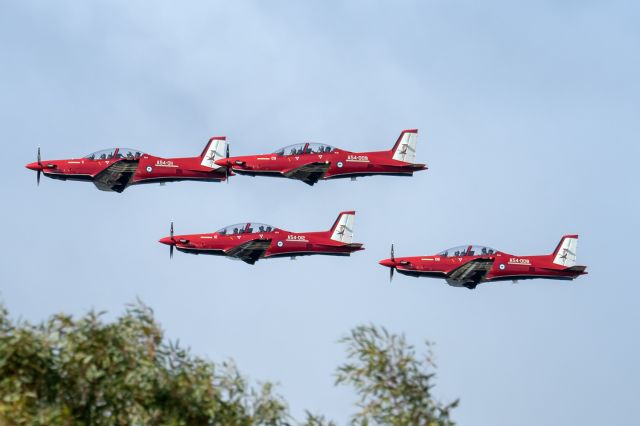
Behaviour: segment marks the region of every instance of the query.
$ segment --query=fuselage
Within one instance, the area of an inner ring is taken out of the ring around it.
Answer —
[[[450,253],[425,256],[401,257],[388,258],[378,262],[383,266],[394,268],[398,273],[416,277],[429,277],[446,279],[450,285],[474,288],[478,283],[509,280],[513,281],[538,278],[564,280],[571,280],[581,275],[586,274],[585,267],[580,266],[568,267],[554,263],[553,255],[518,256],[498,251],[491,250],[491,253],[476,253],[470,254],[472,245],[462,253]]]
[[[46,176],[54,179],[63,180],[88,181],[94,182],[99,189],[103,190],[120,192],[130,185],[164,182],[191,180],[209,181],[218,182],[226,179],[223,168],[212,169],[201,165],[201,158],[197,157],[169,158],[164,158],[138,152],[122,154],[119,149],[114,149],[112,153],[103,156],[85,157],[76,159],[46,160],[29,164],[25,167],[36,171],[40,170]]]
[[[392,159],[390,151],[362,152],[351,152],[336,148],[326,152],[311,151],[303,146],[301,153],[286,152],[234,157],[217,161],[218,165],[229,165],[235,173],[256,176],[288,177],[287,173],[311,163],[324,163],[329,166],[321,179],[327,179],[344,178],[377,175],[390,175],[411,176],[414,172],[427,169],[424,164],[408,163]]]
[[[330,239],[326,232],[310,232],[298,233],[276,228],[268,232],[264,231],[254,230],[256,232],[232,233],[222,234],[218,232],[203,234],[189,234],[162,238],[159,242],[169,245],[174,245],[176,249],[184,253],[228,256],[228,252],[237,247],[255,240],[268,241],[268,246],[262,258],[291,257],[320,254],[325,255],[348,256],[353,252],[365,249],[358,243],[351,243],[347,244]]]

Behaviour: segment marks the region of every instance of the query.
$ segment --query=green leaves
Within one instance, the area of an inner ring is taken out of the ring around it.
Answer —
[[[139,301],[126,307],[125,313],[109,324],[103,320],[104,313],[91,311],[79,320],[59,313],[40,325],[11,321],[5,308],[0,305],[0,425],[164,425],[283,426],[296,423],[291,417],[285,400],[274,392],[274,385],[267,382],[251,387],[231,361],[216,364],[194,356],[176,342],[167,341],[150,308]],[[358,410],[350,422],[355,425],[452,425],[449,414],[459,401],[444,405],[431,398],[435,369],[429,344],[426,358],[420,360],[402,335],[391,334],[385,329],[370,325],[356,327],[340,342],[346,346],[348,361],[337,369],[336,384],[353,385],[359,397]],[[307,412],[302,426],[336,426],[333,422]]]
[[[336,375],[336,384],[346,384],[354,387],[359,396],[358,406],[360,410],[352,419],[352,425],[395,425],[399,426],[434,425],[454,425],[449,416],[450,410],[458,405],[457,400],[449,404],[443,404],[433,400],[430,392],[433,386],[435,365],[432,360],[431,345],[427,343],[428,350],[426,358],[418,360],[414,347],[408,344],[404,336],[391,334],[384,328],[368,325],[354,328],[349,335],[339,341],[346,346],[348,362],[338,367]]]
[[[128,424],[213,425],[281,425],[288,416],[286,405],[281,398],[273,395],[271,384],[263,384],[258,391],[250,388],[234,367],[220,367],[192,355],[176,343],[166,342],[161,329],[154,319],[152,310],[140,302],[127,306],[125,313],[113,323],[104,323],[102,313],[91,312],[77,320],[65,315],[55,315],[43,324],[35,326],[25,323],[14,324],[8,317],[6,309],[0,308],[0,424],[65,424],[98,425]]]

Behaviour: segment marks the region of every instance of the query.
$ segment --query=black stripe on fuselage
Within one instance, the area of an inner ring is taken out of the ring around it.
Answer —
[[[510,276],[503,276],[484,280],[483,282],[511,281],[523,280],[530,279],[542,279],[561,280],[568,281],[573,280],[580,275],[572,276],[559,276],[537,275],[512,275]]]
[[[66,181],[67,180],[74,181],[93,182],[94,177],[90,175],[80,174],[75,174],[53,173],[48,173],[43,171],[43,174],[47,177],[58,180]]]
[[[217,183],[221,182],[224,178],[223,177],[219,178],[203,178],[185,177],[181,178],[175,177],[167,177],[165,178],[154,178],[137,180],[131,183],[131,185],[143,184],[162,183],[172,182],[187,181],[215,182]]]
[[[324,177],[319,180],[325,180],[345,178],[360,177],[364,177],[377,175],[394,176],[398,176],[409,177],[413,175],[413,171],[409,171],[405,172],[372,172],[345,173]],[[276,171],[256,171],[254,170],[250,171],[235,169],[233,169],[234,173],[241,175],[254,176],[264,176],[271,177],[288,178],[280,172]]]
[[[184,253],[197,255],[201,254],[219,256],[226,256],[226,254],[223,250],[215,249],[202,249],[190,248],[180,247],[176,246],[176,249]]]
[[[446,274],[442,272],[422,271],[417,271],[401,269],[396,268],[396,271],[401,274],[414,277],[418,277],[439,278],[446,278]]]
[[[317,255],[340,256],[350,256],[351,252],[319,252],[315,251],[313,252],[292,252],[273,254],[264,257],[267,258],[272,258],[289,257],[304,256]]]

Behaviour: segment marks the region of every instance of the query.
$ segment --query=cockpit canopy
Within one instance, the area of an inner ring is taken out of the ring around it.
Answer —
[[[299,143],[301,144],[290,145],[280,149],[275,152],[276,155],[283,156],[291,155],[314,154],[320,154],[329,153],[335,150],[335,148],[331,146],[326,144],[316,143]]]
[[[497,251],[492,248],[484,246],[474,245],[465,245],[451,248],[436,254],[443,257],[453,257],[474,256],[478,256],[494,254]]]
[[[136,149],[124,148],[112,148],[95,152],[88,155],[83,158],[93,160],[109,160],[114,158],[118,159],[123,158],[134,160],[138,159],[143,155],[142,151]]]
[[[244,234],[251,233],[273,232],[276,228],[275,227],[261,223],[250,222],[252,223],[242,223],[230,225],[215,232],[222,235]]]

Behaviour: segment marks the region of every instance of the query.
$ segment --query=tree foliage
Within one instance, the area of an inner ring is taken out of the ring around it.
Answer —
[[[0,306],[0,425],[259,425],[277,426],[294,424],[285,401],[275,393],[271,382],[251,386],[232,362],[216,363],[191,355],[189,351],[164,338],[163,332],[154,318],[152,310],[141,303],[127,306],[124,314],[112,322],[104,322],[104,313],[91,312],[78,319],[63,314],[55,315],[39,325],[11,321],[6,309]],[[353,424],[408,425],[450,425],[449,411],[456,403],[443,406],[431,400],[432,373],[423,373],[411,347],[401,338],[370,326],[356,328],[343,342],[347,345],[350,362],[338,368],[338,383],[353,384],[360,396],[360,411],[353,418]],[[300,424],[310,426],[336,426],[323,417],[308,413]]]
[[[433,387],[435,365],[432,358],[431,344],[427,342],[428,351],[422,362],[417,358],[414,347],[408,344],[404,336],[391,334],[385,329],[370,325],[355,327],[349,335],[340,341],[347,346],[348,362],[338,368],[336,384],[349,384],[355,388],[360,398],[358,404],[360,410],[352,419],[353,425],[387,425],[404,426],[439,425],[448,426],[454,424],[450,419],[450,411],[458,405],[458,399],[446,405],[432,399],[431,391]]]
[[[55,315],[45,323],[35,326],[24,323],[15,324],[10,321],[4,308],[0,314],[0,423],[16,424],[143,425],[285,425],[288,419],[287,408],[283,400],[272,393],[272,386],[266,383],[257,390],[250,388],[232,363],[215,364],[190,355],[188,351],[163,339],[163,332],[155,321],[151,309],[141,304],[128,306],[125,314],[112,323],[103,322],[99,313],[91,312],[77,321],[66,315]]]

